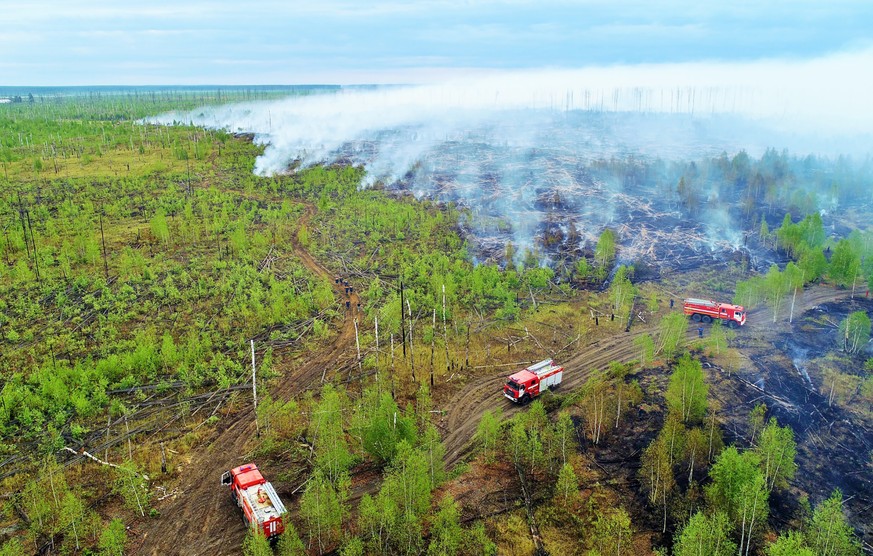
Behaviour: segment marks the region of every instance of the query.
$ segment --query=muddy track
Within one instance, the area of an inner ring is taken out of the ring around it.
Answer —
[[[246,463],[247,441],[257,436],[252,412],[250,408],[222,419],[213,438],[207,441],[204,449],[195,453],[190,463],[181,470],[179,483],[173,487],[179,493],[173,497],[153,504],[161,514],[159,518],[144,520],[133,529],[131,554],[162,556],[178,554],[212,556],[239,554],[245,532],[239,510],[233,507],[226,490],[219,487],[219,477],[226,469]],[[354,358],[355,324],[360,300],[357,293],[346,294],[344,285],[336,283],[330,272],[322,266],[295,239],[291,241],[296,255],[312,273],[330,282],[343,304],[348,301],[350,306],[345,309],[342,327],[330,346],[307,359],[298,367],[286,370],[283,379],[270,390],[275,399],[287,399],[307,386],[331,377],[338,361]],[[300,225],[306,225],[315,213],[314,206],[309,205],[300,220]]]

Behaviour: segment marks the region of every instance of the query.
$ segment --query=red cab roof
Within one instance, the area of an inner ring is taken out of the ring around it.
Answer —
[[[232,474],[236,479],[240,487],[244,489],[257,484],[261,484],[266,482],[262,475],[255,464],[247,464],[233,469]]]
[[[514,374],[509,377],[509,379],[517,383],[522,384],[529,382],[537,378],[535,374],[525,369]]]

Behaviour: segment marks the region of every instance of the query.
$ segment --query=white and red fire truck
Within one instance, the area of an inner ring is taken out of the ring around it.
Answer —
[[[221,478],[221,485],[230,487],[232,500],[241,508],[246,525],[253,530],[258,530],[269,539],[273,540],[284,531],[283,515],[287,511],[274,488],[262,475],[254,463],[250,463],[225,472]]]
[[[696,322],[704,322],[708,323],[719,318],[726,325],[733,328],[744,325],[746,321],[746,312],[743,306],[736,305],[701,299],[690,298],[684,300],[683,311],[685,315],[690,315],[692,320]]]
[[[503,390],[505,396],[515,403],[526,404],[546,390],[561,384],[564,367],[556,365],[552,359],[546,359],[509,376]]]

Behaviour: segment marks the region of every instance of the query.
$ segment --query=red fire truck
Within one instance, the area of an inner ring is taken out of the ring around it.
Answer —
[[[732,328],[744,325],[746,321],[746,312],[743,306],[736,305],[701,299],[690,298],[684,300],[683,313],[691,316],[692,321],[710,323],[715,319],[719,319],[726,325]]]
[[[250,463],[225,472],[221,478],[221,485],[230,487],[232,500],[241,508],[244,521],[249,528],[258,530],[270,540],[275,540],[284,530],[283,516],[286,512],[284,505],[273,487],[262,475],[254,463]]]
[[[503,389],[504,395],[513,402],[523,404],[527,403],[547,389],[555,387],[561,383],[564,368],[555,364],[550,358],[530,366],[508,377]]]

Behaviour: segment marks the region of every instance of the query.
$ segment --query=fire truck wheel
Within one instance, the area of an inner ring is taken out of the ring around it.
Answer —
[[[728,327],[732,329],[734,329],[738,326],[736,322],[732,320],[728,321]]]
[[[700,322],[701,318],[701,315],[696,313],[694,313],[693,315],[692,313],[691,319],[696,322]]]
[[[527,394],[526,394],[522,397],[521,402],[522,405],[526,405],[531,401],[531,397]]]
[[[702,317],[702,321],[705,323],[710,323],[712,322],[712,318],[710,316],[706,315]]]

